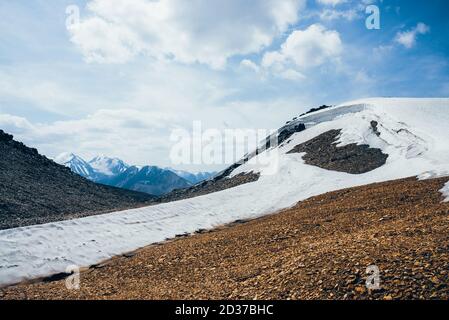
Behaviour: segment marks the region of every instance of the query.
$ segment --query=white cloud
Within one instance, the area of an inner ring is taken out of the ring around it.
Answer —
[[[291,69],[286,69],[288,70],[281,71],[279,74],[280,77],[285,79],[288,80],[296,81],[298,80],[302,80],[306,78],[303,74],[295,70]]]
[[[77,92],[72,88],[68,88],[53,79],[44,79],[40,73],[37,78],[28,70],[23,70],[17,67],[14,72],[0,70],[0,96],[3,99],[8,99],[18,100],[22,103],[28,103],[37,106],[39,109],[61,115],[71,113],[65,107],[72,106],[76,103],[87,102],[87,97]]]
[[[255,72],[259,72],[260,71],[260,67],[255,63],[253,61],[246,59],[245,59],[241,61],[240,66],[244,68],[250,69]]]
[[[318,2],[319,3],[323,5],[333,6],[337,6],[338,5],[346,2],[346,0],[317,0]]]
[[[387,58],[393,51],[394,47],[394,45],[389,44],[387,45],[381,45],[372,49],[373,58],[378,61],[382,61],[382,60]]]
[[[369,84],[373,83],[374,80],[363,70],[359,70],[355,75],[354,78],[356,83],[362,83]]]
[[[377,2],[377,0],[361,0],[361,2],[360,6],[365,6],[373,4]],[[384,0],[380,0],[381,3]]]
[[[19,134],[28,132],[34,129],[33,125],[27,120],[24,118],[12,115],[6,114],[0,114],[0,128],[4,131],[8,133],[10,132],[19,133]]]
[[[87,62],[110,63],[119,63],[128,61],[145,48],[144,45],[138,36],[126,26],[110,22],[98,17],[94,17],[84,20],[83,23],[73,26],[70,30],[72,36],[71,41],[77,45],[84,55]]]
[[[143,161],[148,163],[152,160],[162,156],[157,153],[158,149],[166,143],[166,138],[163,133],[175,127],[178,123],[176,117],[156,112],[146,112],[127,109],[122,110],[99,110],[88,116],[77,120],[58,121],[51,123],[30,123],[27,119],[6,114],[0,114],[0,126],[9,132],[15,135],[17,139],[31,146],[36,147],[44,154],[51,157],[66,151],[74,151],[87,158],[103,153],[113,156],[118,156],[128,160]]]
[[[157,1],[141,0],[91,0],[87,6],[90,16],[84,19],[77,25],[70,28],[71,39],[80,49],[88,62],[113,63],[127,62],[138,54],[145,54],[158,59],[168,58],[184,63],[193,63],[197,62],[209,65],[214,68],[224,68],[228,58],[235,55],[255,53],[270,45],[275,37],[281,34],[292,24],[297,23],[299,10],[304,6],[306,0],[262,0],[252,1],[228,0],[224,2],[220,0],[199,0],[195,1],[175,0],[161,0]]]
[[[354,9],[345,10],[339,11],[341,10],[325,9],[319,15],[321,20],[330,21],[332,20],[343,19],[350,21],[352,21],[360,17],[360,15],[358,11]]]
[[[405,48],[409,49],[413,48],[416,44],[418,35],[422,35],[426,34],[430,32],[430,27],[423,23],[418,23],[416,27],[408,31],[400,32],[396,33],[395,41],[399,44],[403,45]]]
[[[300,70],[304,70],[319,66],[331,60],[339,57],[343,49],[342,42],[339,33],[334,30],[328,30],[323,26],[315,23],[304,30],[297,30],[291,33],[278,51],[267,52],[262,59],[262,67],[273,70],[276,73],[285,73],[285,72],[293,67]],[[291,75],[291,71],[287,72]]]
[[[226,128],[257,129],[275,129],[293,116],[299,114],[298,104],[303,105],[307,104],[297,100],[270,100],[262,103],[251,101],[233,101],[214,108],[206,108],[188,109],[188,115],[184,116],[177,112],[161,112],[149,110],[115,109],[103,109],[76,120],[64,120],[47,123],[33,123],[23,117],[0,113],[0,128],[14,135],[16,140],[22,141],[28,146],[37,148],[39,152],[49,157],[54,157],[63,152],[73,152],[87,159],[91,158],[98,154],[105,154],[109,156],[120,158],[131,164],[144,165],[174,166],[170,161],[170,149],[176,143],[169,140],[172,130],[182,128],[190,132],[193,121],[201,121],[204,130],[211,128],[222,130]],[[213,168],[193,165],[183,169],[194,170],[211,170],[222,169],[223,165]],[[222,119],[227,119],[225,124]]]
[[[62,97],[57,99],[61,104],[59,108],[67,113],[72,113],[72,106],[78,106],[70,116],[45,118],[39,115],[43,112],[33,106],[27,107],[21,116],[16,114],[14,108],[4,108],[0,105],[0,127],[28,145],[34,147],[47,156],[53,157],[63,152],[74,152],[85,158],[90,158],[100,153],[121,158],[129,163],[142,165],[149,164],[164,166],[171,166],[169,155],[171,145],[169,139],[172,129],[180,127],[189,131],[193,121],[200,120],[205,128],[258,128],[267,129],[276,128],[298,113],[298,108],[311,103],[302,103],[303,97],[294,97],[290,95],[281,101],[269,96],[241,97],[240,91],[245,91],[247,87],[262,84],[251,77],[240,79],[222,72],[218,73],[208,69],[170,63],[142,64],[135,70],[126,69],[123,78],[118,79],[119,86],[100,77],[97,81],[106,84],[80,98],[62,100],[66,91],[61,92]],[[29,96],[28,82],[20,86],[25,96]],[[21,72],[8,79],[18,85]],[[207,167],[183,168],[193,170],[212,169]],[[121,69],[120,66],[107,66],[108,69]],[[20,105],[21,98],[10,105]],[[38,82],[34,76],[29,83]],[[107,75],[116,75],[115,70]],[[15,93],[20,98],[20,89]],[[131,82],[130,86],[120,85]],[[42,104],[46,100],[42,96]]]

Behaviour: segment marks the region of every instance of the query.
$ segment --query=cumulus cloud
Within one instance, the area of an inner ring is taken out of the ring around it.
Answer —
[[[233,77],[226,78],[226,73],[218,73],[208,69],[170,63],[141,64],[134,70],[129,70],[115,82],[108,79],[109,75],[119,73],[123,66],[106,66],[115,72],[109,72],[103,77],[95,76],[95,83],[103,84],[91,92],[88,90],[92,84],[87,77],[83,83],[86,92],[81,98],[70,92],[70,85],[78,81],[68,82],[60,81],[62,90],[57,91],[58,99],[52,97],[56,92],[48,96],[47,86],[34,90],[32,84],[39,84],[41,72],[33,73],[37,77],[20,72],[12,73],[7,77],[0,71],[0,84],[11,84],[7,87],[0,85],[1,104],[0,109],[0,128],[14,135],[18,139],[49,157],[54,157],[63,152],[73,152],[88,160],[99,153],[121,158],[129,163],[142,165],[149,164],[164,166],[172,166],[169,155],[171,146],[170,136],[173,129],[182,128],[190,131],[193,121],[200,120],[205,128],[244,128],[267,129],[276,128],[283,124],[285,120],[298,113],[298,106],[308,105],[300,102],[302,98],[288,96],[285,100],[279,101],[266,95],[262,98],[241,97],[238,92],[245,89],[249,84],[254,85],[254,79],[243,80]],[[65,114],[61,116],[48,116],[41,111],[40,103],[54,106],[55,110],[61,109]],[[210,168],[205,166],[194,166],[183,168],[189,170],[219,170],[223,167]],[[24,105],[24,110],[17,111],[14,107]],[[78,75],[66,73],[78,80]],[[56,84],[59,77],[53,77]],[[103,69],[104,65],[93,69]]]
[[[92,17],[84,21],[80,24],[74,26],[69,29],[71,33],[71,41],[76,44],[84,55],[87,62],[110,63],[119,63],[128,61],[144,49],[145,44],[141,40],[138,35],[126,26],[111,22],[98,17]]]
[[[176,166],[171,162],[170,151],[176,142],[170,140],[171,134],[178,129],[183,129],[192,134],[193,121],[200,121],[204,131],[211,128],[220,130],[236,128],[247,129],[262,129],[267,130],[274,129],[291,116],[298,113],[298,104],[306,104],[293,100],[270,100],[261,103],[256,101],[233,101],[214,108],[203,108],[189,109],[188,116],[176,111],[135,110],[131,109],[101,109],[87,116],[71,120],[62,120],[45,123],[31,121],[23,117],[0,113],[0,128],[9,133],[13,134],[17,140],[24,142],[28,146],[37,148],[40,152],[48,157],[53,158],[64,152],[74,152],[87,160],[99,154],[103,154],[113,157],[118,157],[131,164],[143,165]],[[223,169],[223,164],[213,168],[203,165],[193,165],[183,168],[189,170],[218,170]],[[227,119],[225,124],[222,119]],[[270,113],[270,117],[265,116]],[[273,123],[277,125],[273,128]]]
[[[7,72],[5,67],[5,71],[0,69],[0,97],[5,100],[17,100],[24,104],[32,104],[43,110],[57,114],[64,114],[68,112],[62,106],[73,106],[74,102],[81,102],[88,103],[87,97],[77,91],[73,88],[68,88],[54,79],[45,79],[40,73],[37,77],[28,70],[24,70],[17,68],[12,72]],[[90,100],[91,104],[94,101]]]
[[[235,55],[255,53],[270,45],[275,37],[287,30],[290,25],[298,22],[298,13],[305,4],[305,0],[258,0],[252,1],[228,0],[224,2],[220,0],[199,0],[195,1],[175,0],[89,0],[87,7],[89,16],[77,24],[70,27],[71,41],[78,46],[88,62],[117,63],[127,62],[137,55],[145,54],[158,59],[172,59],[184,63],[203,63],[215,68],[222,68],[226,65],[227,59]]]
[[[259,72],[260,68],[257,64],[252,61],[248,59],[245,59],[241,61],[240,65],[241,67],[249,69],[255,72]]]
[[[157,152],[158,148],[166,143],[166,137],[163,133],[179,125],[175,116],[170,116],[166,114],[155,112],[146,112],[126,109],[124,110],[99,110],[84,118],[73,120],[58,121],[51,123],[31,123],[27,119],[7,114],[0,114],[0,127],[6,131],[15,135],[17,139],[24,142],[30,146],[37,147],[39,151],[48,156],[53,157],[60,153],[68,151],[74,151],[87,158],[102,153],[114,156],[118,156],[129,160],[149,162],[158,156]]]
[[[346,2],[346,0],[317,0],[318,2],[319,3],[323,5],[331,6],[335,6]]]
[[[302,80],[306,78],[303,74],[293,69],[288,69],[280,72],[279,75],[282,78],[288,80],[296,81],[298,80]]]
[[[377,0],[361,0],[361,4],[364,5],[368,5],[373,4],[377,2]],[[384,0],[380,0],[381,2]]]
[[[344,10],[324,9],[319,15],[321,20],[329,21],[333,20],[342,19],[350,21],[352,21],[360,17],[360,13],[356,10],[354,9]]]
[[[430,32],[430,27],[423,23],[418,23],[417,26],[410,30],[402,32],[399,32],[396,34],[395,41],[406,48],[409,49],[413,48],[416,44],[418,35],[422,35],[426,34]]]
[[[27,120],[24,118],[12,115],[6,114],[0,114],[0,128],[6,132],[12,132],[20,134],[26,133],[32,131],[34,128],[32,124]]]
[[[319,24],[314,24],[303,30],[297,30],[291,33],[278,51],[273,51],[265,53],[262,60],[262,66],[273,71],[274,73],[287,75],[287,78],[294,78],[299,79],[304,77],[299,71],[319,66],[331,60],[339,57],[343,49],[342,42],[339,33],[334,30],[328,30],[323,26]],[[296,77],[292,77],[292,70],[296,68]]]

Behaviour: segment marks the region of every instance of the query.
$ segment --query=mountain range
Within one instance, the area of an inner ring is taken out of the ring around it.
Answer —
[[[408,270],[428,263],[439,278],[422,282],[410,292],[427,288],[427,295],[439,298],[434,289],[447,282],[447,216],[449,208],[449,112],[449,98],[373,98],[348,102],[295,117],[262,142],[261,146],[212,178],[187,189],[176,190],[162,197],[153,198],[149,194],[96,184],[49,160],[0,131],[0,228],[13,230],[0,230],[0,285],[16,284],[24,280],[64,274],[68,264],[96,268],[105,259],[126,254],[154,243],[155,256],[143,256],[141,250],[134,255],[146,259],[130,268],[119,265],[96,277],[107,280],[103,292],[110,292],[110,272],[126,276],[134,290],[136,282],[151,288],[161,280],[160,274],[178,275],[180,270],[187,270],[185,286],[190,285],[198,278],[216,282],[216,288],[229,276],[229,283],[238,283],[244,291],[249,284],[262,289],[277,282],[276,288],[285,286],[282,275],[324,274],[315,272],[317,267],[335,268],[335,283],[353,285],[346,289],[332,285],[334,297],[344,298],[356,293],[365,284],[359,268],[379,262],[384,270],[398,270],[393,274],[386,274],[385,295],[390,299],[398,293],[408,294],[397,280],[411,276]],[[98,157],[88,162],[73,155],[57,157],[73,170],[96,179],[107,177],[111,183],[148,192],[161,192],[160,179],[168,184],[176,177],[187,183],[185,179],[170,170],[149,166],[141,168]],[[155,273],[155,265],[146,263],[173,252],[172,260],[164,258],[165,268]],[[220,261],[212,273],[202,271],[209,261]],[[306,277],[304,282],[294,278],[290,283],[312,283],[316,294],[315,280]],[[292,287],[278,292],[280,298],[300,289]],[[265,272],[253,278],[253,270],[272,270],[270,278]],[[327,292],[327,274],[319,280],[324,286],[318,292]],[[147,274],[157,274],[155,282],[148,283]],[[205,260],[195,259],[198,252],[211,258]],[[32,296],[40,296],[42,287],[36,287]],[[173,284],[171,275],[164,284],[165,288]],[[128,270],[136,270],[137,276],[128,277]],[[427,270],[420,266],[415,272],[422,274]],[[236,288],[231,286],[226,296],[231,296]],[[332,266],[339,258],[344,260],[341,265]],[[252,248],[242,256],[242,248]],[[165,239],[180,239],[162,244]],[[391,254],[391,259],[385,259],[385,252]],[[186,238],[185,246],[176,248]],[[210,233],[217,225],[220,231]],[[273,260],[284,262],[273,266]],[[194,270],[195,262],[202,263]],[[196,232],[196,237],[185,237]]]
[[[64,153],[53,159],[58,163],[70,168],[73,172],[94,182],[102,184],[135,191],[138,191],[158,196],[166,194],[174,190],[190,187],[210,178],[216,174],[215,172],[205,172],[193,173],[185,171],[168,168],[162,168],[155,166],[144,166],[142,167],[129,165],[120,159],[108,157],[103,155],[96,156],[92,160],[88,161],[72,153]]]

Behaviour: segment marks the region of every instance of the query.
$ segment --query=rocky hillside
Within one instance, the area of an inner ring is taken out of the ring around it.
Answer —
[[[0,130],[0,230],[19,226],[32,225],[61,220],[61,214],[66,219],[79,217],[132,207],[142,206],[154,197],[146,194],[118,189],[93,183],[70,171],[70,169],[56,163],[39,154],[36,149],[28,148],[23,144],[14,140],[12,136]]]
[[[211,231],[200,230],[193,236],[177,238],[164,244],[155,245],[110,260],[81,273],[81,290],[67,290],[63,280],[21,285],[0,290],[0,298],[5,299],[251,299],[441,299],[449,299],[449,257],[448,253],[449,245],[449,203],[444,203],[440,190],[449,177],[423,181],[412,178],[342,190],[314,197],[278,214],[246,222],[242,221]],[[378,266],[381,286],[378,290],[367,290],[366,283],[368,266]]]
[[[254,151],[244,156],[242,160],[220,173],[208,182],[180,192],[176,192],[156,201],[184,200],[103,215],[98,215],[70,221],[61,221],[47,226],[34,226],[0,232],[0,285],[14,284],[24,280],[48,276],[65,271],[68,263],[86,266],[95,265],[107,259],[175,236],[213,228],[237,220],[247,220],[278,212],[283,209],[294,207],[298,202],[307,203],[307,199],[334,191],[379,182],[412,177],[427,179],[449,176],[449,132],[447,128],[449,99],[375,98],[349,102],[309,113],[289,122],[266,140]],[[401,187],[401,193],[389,203],[391,209],[384,211],[383,204],[391,200],[385,190],[374,195],[380,203],[376,204],[374,213],[367,209],[368,214],[386,214],[377,219],[388,220],[391,213],[405,201],[401,212],[412,212],[411,218],[431,207],[432,202],[426,203],[425,193],[416,198],[410,198],[410,189]],[[361,217],[356,206],[365,199],[363,197],[352,203],[352,197],[345,200],[355,206],[348,221],[356,226]],[[442,193],[449,200],[449,182],[443,187],[441,182],[438,187],[438,203],[443,200]],[[252,239],[255,243],[247,242],[238,243],[233,246],[251,248],[257,245],[259,236]],[[322,209],[325,213],[332,210],[318,205],[310,214],[317,217]],[[296,231],[302,221],[285,222],[286,227],[294,226]],[[345,205],[344,201],[336,206],[335,214],[341,213]],[[401,240],[401,233],[392,237],[391,241]],[[244,233],[246,238],[252,238],[250,229]],[[395,185],[388,184],[391,192],[396,192]],[[404,232],[413,227],[414,223],[408,223]],[[341,238],[339,232],[332,240]],[[419,212],[413,209],[422,204]],[[345,228],[351,230],[351,225],[346,223]],[[90,201],[79,201],[84,206]],[[318,239],[329,234],[327,230]],[[321,227],[326,221],[317,222]],[[350,246],[349,242],[338,247]],[[270,254],[263,259],[270,261]],[[423,216],[422,222],[430,220]],[[207,261],[217,261],[211,257]],[[304,243],[303,238],[297,243]]]

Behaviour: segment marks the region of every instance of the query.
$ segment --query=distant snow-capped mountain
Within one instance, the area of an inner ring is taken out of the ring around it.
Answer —
[[[111,158],[103,155],[97,156],[90,161],[86,161],[80,157],[72,153],[64,153],[53,159],[58,163],[70,168],[74,172],[94,182],[135,191],[139,191],[155,195],[162,195],[176,189],[186,188],[209,178],[215,174],[214,172],[210,173],[208,172],[194,173],[166,168],[165,169],[154,166],[147,166],[140,168],[136,166],[130,166],[123,161],[117,158]]]
[[[117,158],[110,158],[102,155],[94,158],[88,162],[91,167],[97,172],[103,174],[107,176],[114,176],[122,173],[127,170],[130,166],[121,160]]]
[[[181,170],[177,170],[170,168],[166,168],[166,169],[171,171],[188,181],[192,184],[196,184],[205,180],[207,180],[217,174],[217,172],[203,172],[193,173],[186,171]]]
[[[186,188],[192,185],[189,181],[183,178],[171,171],[154,166],[147,166],[140,168],[134,166],[127,169],[127,170],[110,180],[110,184],[121,188],[148,193],[156,196],[168,193],[176,189]]]
[[[93,180],[92,178],[96,175],[94,170],[89,163],[84,160],[80,157],[72,153],[62,153],[54,159],[55,162],[70,168],[73,172],[78,174],[86,178]]]

